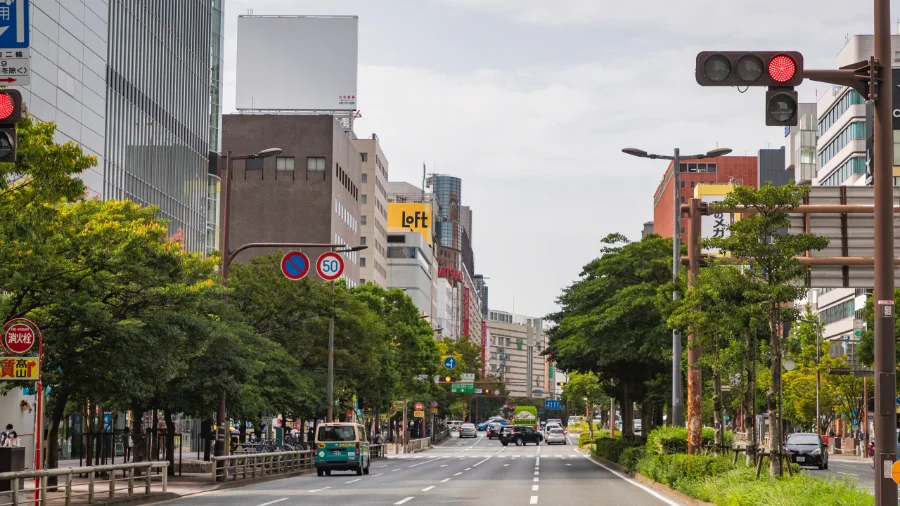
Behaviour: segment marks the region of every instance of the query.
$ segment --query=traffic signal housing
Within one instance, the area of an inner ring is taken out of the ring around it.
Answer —
[[[795,51],[776,51],[764,52],[742,51],[705,51],[698,53],[696,61],[696,80],[702,86],[769,86],[788,87],[800,85],[803,80],[803,55]]]
[[[798,125],[798,94],[793,87],[770,87],[766,94],[766,126],[794,126]]]
[[[23,105],[22,96],[19,91],[12,89],[0,90],[0,162],[9,162],[11,163],[16,161],[16,147],[17,143],[16,124],[22,119]]]

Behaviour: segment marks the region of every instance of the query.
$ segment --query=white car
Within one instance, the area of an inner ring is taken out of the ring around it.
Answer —
[[[566,435],[564,431],[561,427],[555,426],[547,429],[547,434],[545,439],[547,444],[552,444],[556,443],[563,444],[567,444],[567,440]]]
[[[462,426],[464,422],[459,420],[453,420],[448,423],[448,427],[451,431],[456,432],[458,432],[460,427]]]
[[[634,422],[634,432],[637,433],[641,433],[642,431],[642,423],[641,419],[635,419]]]
[[[544,428],[544,433],[549,433],[551,430],[556,428],[563,429],[561,425],[556,423],[548,423]]]

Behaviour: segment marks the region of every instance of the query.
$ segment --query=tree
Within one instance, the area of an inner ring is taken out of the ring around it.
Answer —
[[[595,405],[602,405],[608,402],[609,398],[603,390],[597,375],[591,372],[585,373],[572,372],[568,377],[568,381],[563,387],[562,399],[568,402],[586,399],[588,413],[592,414],[588,421],[590,435],[592,442],[594,439],[592,418]]]
[[[719,249],[743,267],[745,275],[751,280],[754,291],[767,308],[771,359],[771,385],[767,394],[768,412],[772,415],[776,412],[777,396],[781,382],[781,326],[796,319],[793,301],[802,297],[805,289],[798,281],[803,278],[808,270],[795,258],[811,250],[820,250],[827,246],[827,238],[804,233],[790,234],[786,232],[790,223],[789,212],[801,203],[810,188],[796,185],[792,181],[783,186],[772,186],[770,182],[758,189],[746,186],[737,186],[713,209],[729,209],[742,206],[748,209],[748,213],[730,226],[730,236],[705,240],[704,245]],[[781,431],[777,424],[770,424],[769,442],[771,475],[781,474]]]
[[[660,299],[666,290],[671,294],[671,241],[652,234],[637,242],[630,242],[621,234],[611,234],[604,239],[600,257],[585,266],[579,280],[565,289],[557,300],[562,310],[547,317],[557,325],[550,330],[550,346],[546,352],[562,370],[580,372],[594,372],[603,382],[607,394],[621,400],[624,437],[631,437],[633,415],[628,407],[649,397],[653,387],[664,391],[655,393],[662,397],[668,381],[653,381],[670,375],[671,344],[668,330],[660,311]]]

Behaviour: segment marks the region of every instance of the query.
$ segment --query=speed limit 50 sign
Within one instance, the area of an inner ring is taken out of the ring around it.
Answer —
[[[326,252],[319,257],[316,263],[317,274],[324,280],[329,281],[333,281],[337,279],[342,275],[344,268],[343,256],[333,252]]]

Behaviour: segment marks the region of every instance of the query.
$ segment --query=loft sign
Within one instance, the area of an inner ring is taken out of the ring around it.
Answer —
[[[421,228],[428,228],[428,217],[425,212],[417,211],[408,215],[405,211],[402,211],[401,216],[402,223],[406,226],[416,229]]]

